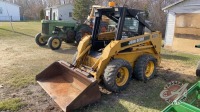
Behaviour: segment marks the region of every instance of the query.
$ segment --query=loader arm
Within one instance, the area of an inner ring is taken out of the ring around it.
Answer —
[[[88,35],[84,37],[83,38],[80,42],[77,49],[78,51],[77,50],[77,54],[76,58],[75,63],[72,64],[77,67],[78,67],[83,59],[83,57],[91,48],[90,39],[91,41],[91,35]]]

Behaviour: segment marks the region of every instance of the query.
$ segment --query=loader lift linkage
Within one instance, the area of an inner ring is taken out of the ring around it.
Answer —
[[[146,81],[152,78],[155,74],[156,66],[160,64],[160,60],[161,40],[162,40],[161,33],[157,31],[153,31],[149,25],[145,21],[142,16],[143,11],[134,9],[130,9],[125,7],[111,7],[107,8],[98,8],[95,12],[95,21],[93,30],[92,35],[88,35],[83,37],[78,46],[77,52],[74,57],[72,64],[62,61],[55,62],[35,77],[40,85],[54,100],[64,111],[70,111],[87,105],[95,102],[100,99],[101,95],[99,90],[98,83],[102,81],[105,86],[105,88],[113,92],[118,92],[124,90],[128,85],[132,77],[134,77],[139,80]],[[116,26],[115,30],[111,30],[106,32],[101,32],[100,24],[102,20],[102,16],[107,16],[110,20],[110,26]],[[152,31],[149,33],[145,33],[145,26]]]

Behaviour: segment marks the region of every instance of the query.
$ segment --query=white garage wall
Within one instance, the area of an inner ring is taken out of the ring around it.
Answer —
[[[52,20],[53,18],[53,13],[55,13],[55,20],[59,20],[59,18],[63,20],[66,20],[73,21],[73,19],[74,18],[70,17],[70,12],[72,16],[73,9],[73,5],[69,4],[65,4],[67,5],[63,5],[55,7],[51,7],[46,9],[46,16],[48,16],[50,20],[50,8],[52,8]]]
[[[54,12],[55,14],[55,20],[59,20],[58,13],[58,9],[56,8],[54,9],[52,9],[52,21],[54,18]]]
[[[20,21],[20,13],[19,6],[15,5],[16,4],[11,4],[6,2],[0,1],[0,9],[2,13],[0,13],[0,21],[10,21],[11,17],[13,21]]]
[[[62,20],[73,20],[72,17],[68,16],[70,15],[68,14],[73,12],[73,6],[69,4],[69,5],[59,7],[59,9],[58,16],[61,17]],[[62,14],[62,18],[61,16]]]
[[[175,13],[170,12],[169,14],[168,12],[167,21],[166,27],[165,40],[165,45],[168,46],[172,46],[174,36],[175,26],[176,17]]]
[[[50,20],[50,9],[46,9],[46,17],[47,15]]]

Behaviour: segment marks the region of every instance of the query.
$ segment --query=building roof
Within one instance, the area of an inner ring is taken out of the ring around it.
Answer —
[[[2,2],[13,5],[18,7],[22,7],[16,4],[11,3],[6,1],[0,0],[0,2]]]
[[[45,10],[52,8],[57,8],[69,5],[73,5],[69,3],[69,4],[57,5],[45,8]]]
[[[176,2],[167,6],[162,9],[162,10],[166,10],[179,4],[187,0],[180,0]]]

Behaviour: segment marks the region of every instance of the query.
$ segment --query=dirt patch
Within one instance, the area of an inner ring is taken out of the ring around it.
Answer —
[[[61,111],[60,109],[44,91],[40,86],[36,84],[35,79],[35,75],[36,75],[49,65],[55,61],[60,60],[65,60],[71,61],[71,58],[76,51],[76,47],[75,46],[63,43],[61,50],[53,51],[46,46],[44,47],[40,47],[35,44],[34,38],[24,37],[17,37],[12,39],[13,38],[5,39],[4,41],[0,41],[1,46],[0,49],[1,50],[0,57],[0,72],[1,70],[0,79],[0,100],[11,98],[20,98],[25,105],[18,111],[32,111],[30,112],[39,111],[43,111],[47,112],[54,111],[58,112]]]
[[[27,87],[20,90],[15,93],[17,98],[18,97],[21,98],[24,102],[26,105],[27,103],[26,107],[25,107],[18,111],[29,111],[33,112],[36,111],[53,112],[53,111],[58,112],[62,112],[62,111],[53,100],[49,97],[46,96],[48,96],[41,87],[37,85],[31,85]]]
[[[11,89],[10,87],[5,87],[2,89],[0,89],[1,95],[2,97],[7,99],[10,98],[20,98],[25,105],[19,110],[18,110],[19,112],[22,111],[26,112],[29,111],[34,112],[38,111],[43,112],[48,112],[53,111],[60,112],[61,110],[50,97],[46,97],[48,96],[44,91],[39,85],[29,85],[29,86],[19,89],[14,89],[16,88]]]
[[[163,74],[160,76],[165,80],[169,81],[176,80],[186,81],[192,83],[196,81],[197,79],[196,74],[195,76],[196,68],[192,67],[192,66],[181,63],[175,61],[169,60],[163,60],[161,63],[161,65],[159,69],[159,71],[163,71],[159,74]]]

